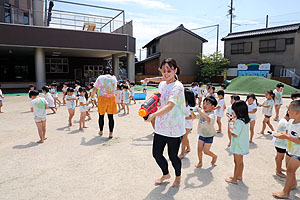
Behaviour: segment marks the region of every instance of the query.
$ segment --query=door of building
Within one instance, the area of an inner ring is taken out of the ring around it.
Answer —
[[[85,82],[89,83],[96,80],[98,77],[98,76],[102,74],[103,70],[103,66],[101,65],[84,65],[84,76]]]
[[[82,69],[74,69],[75,79],[76,80],[80,80],[81,82],[82,76]]]

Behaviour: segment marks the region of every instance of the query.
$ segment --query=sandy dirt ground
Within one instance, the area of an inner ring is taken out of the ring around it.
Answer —
[[[218,160],[215,166],[211,166],[209,156],[204,156],[204,164],[202,168],[195,169],[193,165],[197,163],[197,156],[196,152],[198,135],[195,130],[198,121],[194,121],[194,130],[189,136],[192,151],[182,160],[182,183],[179,189],[171,187],[174,177],[174,171],[169,161],[169,167],[172,177],[169,182],[158,186],[154,186],[154,180],[161,176],[161,172],[152,156],[152,128],[150,123],[145,123],[142,118],[138,116],[137,112],[142,101],[130,106],[130,115],[115,114],[115,136],[112,140],[108,140],[108,120],[105,116],[105,128],[103,137],[98,136],[98,114],[95,108],[91,111],[92,120],[87,122],[88,128],[82,132],[78,130],[79,108],[76,108],[76,114],[74,118],[74,126],[67,127],[67,118],[68,114],[66,106],[61,106],[55,115],[47,114],[47,134],[48,140],[43,144],[34,143],[39,139],[33,118],[33,114],[29,112],[30,101],[27,96],[5,97],[3,110],[5,113],[0,115],[0,199],[98,199],[155,199],[235,199],[240,200],[244,199],[263,200],[273,199],[271,192],[281,190],[285,182],[282,178],[275,176],[275,150],[272,144],[270,135],[254,135],[254,143],[250,145],[250,154],[245,157],[244,181],[235,186],[224,182],[225,178],[232,175],[234,164],[232,155],[227,147],[228,140],[227,135],[227,120],[223,118],[223,134],[218,134],[215,138],[212,149],[218,156]],[[260,131],[262,124],[261,108],[259,108],[257,123],[255,129],[256,133]],[[291,192],[291,199],[300,199],[300,191],[298,187]],[[281,110],[280,117],[284,116],[289,99],[284,99],[284,105]],[[226,105],[229,105],[230,96],[226,95]],[[276,126],[277,122],[272,121],[272,125]],[[261,97],[258,102],[263,102]],[[153,92],[149,91],[148,96]],[[297,174],[299,178],[299,169]]]

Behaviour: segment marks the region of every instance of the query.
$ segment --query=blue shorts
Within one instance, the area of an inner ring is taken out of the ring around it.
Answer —
[[[286,150],[286,154],[287,156],[295,158],[300,161],[300,157],[295,155],[290,155]]]
[[[199,140],[203,141],[204,143],[208,143],[209,144],[213,143],[213,140],[214,136],[210,137],[207,137],[199,136]]]

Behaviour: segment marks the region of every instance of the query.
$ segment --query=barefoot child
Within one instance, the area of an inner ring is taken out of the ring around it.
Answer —
[[[76,103],[76,108],[78,105],[78,101],[80,94],[79,93],[79,89],[81,86],[80,85],[80,81],[76,80],[75,82],[75,86],[74,91],[77,98]]]
[[[45,95],[45,99],[48,103],[48,107],[53,111],[53,115],[54,113],[55,115],[57,108],[55,107],[54,100],[49,92],[49,88],[47,86],[43,86],[45,87],[42,87],[42,91]]]
[[[215,107],[216,111],[217,121],[218,126],[218,130],[215,132],[219,133],[222,133],[222,127],[221,120],[223,116],[224,118],[224,112],[226,109],[226,107],[224,97],[225,94],[223,90],[219,90],[217,93],[219,101],[218,99],[218,103],[216,109]]]
[[[121,85],[117,85],[116,97],[116,101],[118,108],[118,112],[120,112],[122,108],[122,94]]]
[[[92,99],[91,100],[92,104],[92,108],[97,107],[98,107],[97,102],[97,98],[95,97],[91,98],[92,93],[93,93],[93,90],[97,90],[98,89],[94,87],[94,83],[89,83],[88,87],[90,91],[89,92],[89,93],[88,97]]]
[[[74,89],[72,88],[68,88],[67,91],[66,99],[67,107],[69,114],[69,118],[68,123],[69,121],[69,126],[72,126],[72,118],[74,117],[75,111],[75,106],[76,96],[74,94]]]
[[[186,132],[183,136],[182,139],[181,152],[178,157],[181,159],[183,158],[185,153],[190,152],[190,147],[188,137],[188,135],[192,129],[193,126],[192,119],[196,117],[191,107],[194,107],[195,105],[194,93],[190,90],[186,88],[185,88],[184,92],[185,96],[186,107],[185,124],[185,128]]]
[[[231,133],[229,129],[234,127],[230,127],[230,124],[234,122],[233,121],[236,116],[235,116],[233,111],[232,108],[232,104],[237,101],[241,99],[240,98],[238,95],[232,95],[231,98],[231,102],[230,100],[231,105],[227,108],[226,116],[228,117],[228,132],[229,142],[227,146],[230,147],[231,141]]]
[[[235,102],[232,106],[232,110],[233,110],[237,118],[234,124],[233,129],[230,129],[231,137],[232,135],[231,142],[230,150],[233,154],[235,167],[234,168],[234,175],[226,179],[225,181],[229,183],[237,184],[238,180],[242,180],[243,176],[244,163],[243,162],[243,156],[248,154],[249,152],[249,125],[250,119],[248,113],[248,108],[247,104],[243,101],[240,100]]]
[[[287,165],[287,175],[285,185],[282,191],[272,193],[274,197],[281,198],[289,198],[290,194],[290,191],[296,187],[297,185],[296,176],[296,172],[300,165],[300,100],[296,100],[292,102],[291,102],[289,106],[288,111],[290,117],[288,130],[287,134],[280,133],[282,134],[277,138],[281,139],[286,139],[288,140],[287,151],[286,161]]]
[[[132,99],[134,102],[135,105],[136,103],[134,96],[135,92],[134,93],[134,88],[135,84],[134,83],[130,83],[130,96],[129,105]]]
[[[203,84],[204,86],[203,82],[201,82],[199,83],[198,98],[198,105],[201,105],[202,101],[202,99],[204,95]]]
[[[39,96],[39,92],[37,90],[33,90],[29,92],[29,95],[32,100],[31,103],[31,112],[35,113],[34,114],[34,118],[38,131],[38,132],[40,139],[37,143],[43,143],[47,138],[45,137],[46,131],[46,110],[48,107],[48,103],[44,98],[40,98]]]
[[[248,107],[248,111],[250,120],[250,137],[249,142],[252,143],[254,135],[254,130],[255,124],[257,117],[256,118],[257,106],[257,100],[255,94],[251,93],[253,94],[248,94],[246,99]]]
[[[123,102],[124,114],[126,114],[126,107],[127,109],[127,114],[129,114],[129,109],[130,95],[128,90],[128,86],[126,85],[124,85],[123,88]]]
[[[176,74],[179,74],[179,68],[177,65],[175,60],[171,58],[163,60],[159,69],[160,69],[163,76],[163,81],[159,84],[158,91],[161,95],[160,100],[160,106],[158,111],[154,113],[149,115],[147,122],[151,122],[155,117],[155,132],[153,142],[153,148],[152,150],[153,156],[161,169],[164,175],[155,181],[155,184],[162,184],[165,180],[170,179],[170,176],[168,168],[168,162],[163,155],[164,150],[166,145],[168,146],[168,152],[169,158],[175,171],[176,178],[175,179],[172,186],[175,187],[179,187],[181,179],[181,167],[182,169],[181,159],[178,158],[178,153],[180,146],[181,141],[181,137],[185,134],[185,114],[186,108],[184,94],[184,88],[181,82],[176,79]]]
[[[267,124],[271,130],[274,131],[274,129],[270,122],[270,119],[272,115],[272,111],[274,103],[274,98],[275,96],[272,90],[267,90],[265,94],[266,99],[263,104],[260,104],[257,106],[262,107],[263,107],[263,113],[264,117],[262,129],[260,133],[258,134],[264,134],[264,132]]]
[[[278,83],[276,86],[276,90],[275,88],[274,91],[273,90],[275,97],[275,111],[276,115],[275,116],[274,121],[278,121],[279,119],[279,114],[280,108],[283,103],[282,100],[282,96],[284,85],[282,83]]]
[[[59,108],[61,103],[60,100],[58,98],[57,88],[57,84],[56,83],[52,83],[51,86],[50,93],[51,93],[54,100],[55,107],[57,108],[56,104],[57,105],[58,103]]]
[[[276,163],[276,175],[283,178],[286,178],[286,176],[283,172],[287,170],[282,169],[282,162],[284,158],[286,153],[287,143],[288,143],[286,139],[280,139],[276,137],[273,137],[273,143],[277,152],[275,159]],[[289,120],[290,119],[289,116],[288,111],[283,119],[282,117],[277,126],[276,131],[277,132],[281,133],[281,132],[285,134],[288,128]]]
[[[215,120],[215,116],[214,111],[217,104],[217,100],[213,97],[206,97],[203,102],[203,113],[198,107],[197,110],[199,114],[196,115],[196,118],[199,119],[197,131],[199,135],[198,146],[198,157],[199,161],[195,166],[196,168],[201,167],[203,163],[202,161],[202,157],[203,153],[211,157],[212,159],[211,164],[213,165],[216,163],[217,157],[214,153],[210,151],[211,146],[213,142],[213,139],[216,133],[214,126]]]
[[[4,96],[1,89],[1,83],[0,85],[0,113],[3,113],[1,109],[2,109],[3,103],[2,104]]]
[[[67,83],[63,83],[63,89],[62,87],[63,97],[63,102],[64,106],[66,103],[66,99],[65,99],[67,94],[67,90],[68,88]]]
[[[79,125],[79,130],[83,130],[83,128],[89,128],[85,126],[86,109],[87,104],[88,106],[88,101],[87,103],[85,95],[86,93],[86,89],[84,87],[80,87],[78,90],[78,91],[80,95],[78,100],[80,105],[80,119],[79,123],[80,127]]]

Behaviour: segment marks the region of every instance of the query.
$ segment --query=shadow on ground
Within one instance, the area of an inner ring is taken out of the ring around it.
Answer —
[[[12,148],[14,149],[24,149],[34,147],[38,145],[38,143],[34,142],[30,142],[30,143],[23,145],[17,145]]]
[[[204,187],[208,185],[212,182],[213,178],[213,176],[211,170],[214,169],[215,165],[212,166],[206,169],[202,168],[196,168],[194,169],[194,173],[187,174],[186,178],[184,181],[184,189],[187,188],[191,189]],[[192,183],[190,180],[194,178],[195,177],[198,179],[199,183]]]
[[[85,137],[82,137],[82,139],[80,145],[86,146],[90,146],[102,144],[112,139],[107,138],[104,138],[100,136],[96,136],[93,138],[88,141],[87,142]]]
[[[144,199],[146,200],[150,200],[165,199],[172,200],[176,199],[174,197],[179,190],[179,188],[170,187],[166,193],[162,193],[165,191],[166,187],[169,183],[170,182],[165,182],[160,185],[156,186]]]

